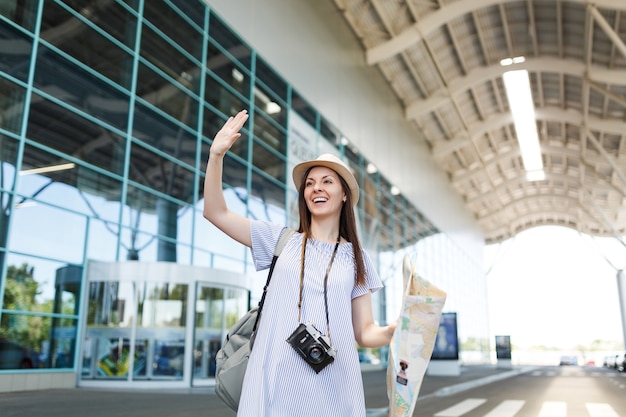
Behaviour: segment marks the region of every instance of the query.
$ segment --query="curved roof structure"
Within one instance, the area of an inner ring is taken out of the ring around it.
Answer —
[[[405,116],[416,128],[416,139],[427,143],[437,164],[448,174],[449,179],[481,226],[487,243],[497,243],[531,227],[542,225],[563,225],[591,235],[621,237],[626,231],[626,1],[605,0],[358,0],[333,0],[362,44],[367,64],[378,68],[405,109]],[[502,75],[512,69],[525,69],[529,73],[545,180],[527,181]],[[525,57],[522,63],[502,67],[501,59]]]

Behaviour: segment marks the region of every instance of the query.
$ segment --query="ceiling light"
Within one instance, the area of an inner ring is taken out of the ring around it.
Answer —
[[[366,172],[371,175],[372,174],[376,174],[374,173],[378,172],[378,168],[372,163],[368,163],[366,168]]]
[[[519,63],[521,63],[525,62],[525,57],[523,56],[517,56],[519,57],[510,58],[506,58],[501,60],[500,63],[501,66],[507,66]]]
[[[19,174],[20,176],[27,175],[39,174],[43,173],[54,172],[64,170],[73,169],[76,165],[73,163],[68,163],[64,164],[54,165],[44,167],[36,168],[25,170],[20,171]]]
[[[393,185],[390,190],[391,194],[394,196],[400,195],[401,193],[400,189],[397,186]]]
[[[241,83],[244,79],[244,75],[239,71],[237,69],[233,68],[231,72],[231,74],[234,80]]]
[[[275,102],[271,101],[266,104],[266,109],[265,109],[267,114],[271,115],[275,114],[280,113],[281,109],[280,105],[279,105]]]
[[[537,126],[528,72],[527,70],[514,70],[503,73],[503,79],[509,104],[513,118],[516,135],[520,148],[524,167],[527,173],[527,178],[531,181],[544,180],[546,175],[543,172],[543,165],[537,129]]]

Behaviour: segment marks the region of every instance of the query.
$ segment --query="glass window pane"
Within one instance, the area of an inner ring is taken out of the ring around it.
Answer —
[[[0,2],[0,15],[5,17],[22,26],[27,30],[34,31],[34,29],[36,22],[38,0],[13,0],[11,1],[4,1]]]
[[[243,43],[241,39],[230,30],[226,26],[216,15],[215,13],[210,14],[209,29],[209,35],[230,54],[247,68],[251,69],[251,52],[249,47]]]
[[[50,337],[49,344],[46,349],[49,357],[47,360],[47,367],[56,368],[74,368],[74,361],[78,323],[78,319],[60,318],[52,318],[52,327],[50,331]]]
[[[321,117],[320,127],[320,131],[321,135],[333,145],[338,146],[340,142],[341,134],[337,128],[336,128],[325,119]]]
[[[161,339],[155,340],[152,367],[152,375],[157,378],[161,377],[173,377],[173,379],[182,379],[183,373],[183,361],[185,349],[184,346],[184,338],[178,339]],[[183,334],[181,330],[181,337]]]
[[[184,284],[178,284],[143,282],[138,286],[138,329],[138,338],[150,338],[150,343],[153,343],[151,371],[153,377],[172,377],[179,379],[183,377],[182,359],[184,355],[184,335],[186,320],[188,286]]]
[[[288,84],[275,72],[271,66],[267,64],[265,60],[257,56],[256,61],[256,77],[275,94],[284,101],[287,102]]]
[[[17,149],[18,145],[17,141],[9,137],[0,134],[0,191],[12,191],[16,176],[17,154]],[[8,195],[4,192],[0,193],[1,199],[2,207],[8,207]]]
[[[128,378],[129,369],[133,368],[133,377],[144,377],[146,373],[147,340],[137,340],[134,347],[134,358],[131,366],[131,345],[129,337],[118,336],[116,337],[86,337],[84,343],[83,349],[82,378],[87,379],[93,378],[100,379],[117,379],[124,380]],[[115,330],[106,333],[114,334],[120,332]]]
[[[279,182],[286,182],[286,167],[285,160],[279,156],[274,152],[270,151],[266,147],[255,142],[253,145],[253,160],[254,166],[260,169]]]
[[[76,346],[77,324],[79,320],[66,318],[52,318],[44,316],[34,316],[4,312],[0,321],[0,370],[17,369],[66,368],[74,368],[74,353]]]
[[[87,252],[86,256],[88,260],[107,261],[116,261],[117,237],[119,227],[117,222],[103,221],[96,219],[91,219],[88,226],[87,245]],[[127,249],[122,242],[121,259],[131,259],[126,257]]]
[[[3,71],[21,81],[26,81],[28,77],[28,71],[30,67],[30,58],[32,53],[33,43],[32,38],[7,24],[0,22],[0,40],[3,46],[0,50],[2,57],[0,60],[0,71]],[[17,9],[6,10],[7,16],[12,17],[20,24],[22,20],[18,13]],[[25,16],[24,23],[31,27],[34,20]],[[8,6],[0,6],[2,8]]]
[[[129,175],[129,179],[159,192],[180,200],[189,202],[193,201],[194,193],[194,172],[187,167],[179,164],[152,151],[140,145],[133,143],[131,154],[131,169]],[[157,210],[155,201],[148,206],[141,204],[141,210]],[[167,151],[167,147],[163,143],[171,144],[170,140],[164,140],[160,147],[161,150]],[[189,160],[195,153],[195,147],[193,151],[188,153],[186,158],[177,158]],[[186,142],[182,139],[170,138],[182,143]],[[195,145],[195,140],[190,140],[186,143],[192,143]],[[128,204],[134,205],[134,201],[129,200]],[[148,200],[141,202],[144,203],[148,202]],[[180,150],[179,154],[184,153]]]
[[[296,91],[292,89],[292,110],[293,110],[313,127],[317,126],[317,113],[313,107]]]
[[[209,77],[207,77],[207,90],[210,88],[209,83],[216,79],[220,79],[224,84],[229,86],[239,93],[243,96],[249,96],[251,83],[250,78],[249,71],[241,67],[239,63],[233,61],[229,55],[224,54],[222,49],[217,47],[213,43],[209,43],[207,47],[207,61],[205,66],[209,72]],[[210,97],[215,97],[215,94],[210,94],[211,92],[207,91]]]
[[[269,180],[258,174],[254,173],[252,175],[252,195],[253,199],[250,199],[249,204],[251,215],[258,219],[271,221],[270,218],[269,207],[277,207],[282,210],[285,206],[285,191],[284,186],[281,186]]]
[[[69,268],[74,270],[73,275],[68,272],[68,264],[39,258],[7,253],[7,271],[2,309],[20,312],[53,313],[67,313],[76,308],[79,301],[77,291],[76,281],[81,272],[77,273],[75,267]],[[59,298],[56,303],[54,298]]]
[[[130,71],[132,67],[132,56],[123,50],[109,39],[94,29],[91,24],[86,24],[83,19],[70,12],[56,2],[47,1],[45,5],[41,29],[41,37],[74,58],[78,60],[104,76],[125,88],[130,90],[131,82]],[[84,1],[75,1],[73,6],[81,16],[89,15],[85,11],[85,7],[89,10],[92,20],[97,22],[121,43],[132,49],[135,43],[136,19],[123,8],[115,2],[108,2],[107,7],[102,9],[84,4]],[[63,29],[63,36],[59,36],[59,31],[62,26],[69,29]]]
[[[0,128],[4,129],[16,134],[19,134],[21,129],[23,116],[25,91],[23,88],[1,77],[0,78],[0,113],[2,116],[0,119]]]
[[[189,127],[190,129],[197,130],[197,124],[198,102],[179,87],[145,65],[141,63],[139,66],[137,84],[137,96]],[[173,76],[179,83],[190,89],[193,89],[192,83],[197,84],[192,77],[185,74]],[[143,107],[143,103],[138,102],[135,112],[140,112],[144,115],[152,110],[147,110]],[[145,128],[134,126],[138,131],[143,132]]]
[[[174,4],[182,13],[190,19],[198,26],[202,28],[204,26],[204,22],[205,14],[208,9],[204,2],[197,1],[181,0],[170,0],[170,3]]]
[[[180,15],[174,10],[167,8],[167,5],[161,2],[148,1],[144,3],[144,18],[156,27],[174,42],[195,58],[200,60],[202,55],[202,34]],[[173,55],[168,55],[170,47],[153,38],[155,35],[150,32],[146,33],[146,27],[144,27],[143,36],[143,41],[149,42],[156,41],[149,48],[151,53],[157,52],[157,56],[161,55],[167,58],[164,61],[158,60],[171,66],[176,60],[171,58],[177,56],[178,52]],[[176,63],[182,71],[190,72],[193,66],[184,66],[182,61]],[[196,10],[188,10],[194,15],[202,16],[202,10],[196,7]],[[166,48],[160,50],[152,47],[155,46],[163,46]],[[151,57],[150,61],[158,65]],[[141,55],[146,56],[143,51]],[[142,41],[142,51],[144,45]]]
[[[196,155],[197,137],[187,129],[160,116],[150,108],[138,105],[135,112],[134,135],[141,141],[192,167],[196,165]],[[152,172],[158,170],[160,163],[167,163],[163,161],[150,163],[150,159],[156,158],[153,152],[133,144],[131,167],[131,177],[139,182],[146,183],[142,180],[138,180],[136,176],[148,174],[142,169],[150,167]],[[139,164],[139,170],[135,164]]]
[[[121,192],[121,182],[85,167],[71,163],[65,159],[61,159],[41,150],[27,145],[25,149],[24,160],[25,165],[20,173],[17,192],[24,196],[17,199],[16,203],[20,209],[25,209],[34,202],[27,202],[28,196],[40,202],[47,202],[55,205],[71,207],[72,211],[117,223],[119,216],[119,204]]]
[[[50,318],[21,315],[6,312],[2,314],[0,322],[0,370],[21,369],[19,370],[39,368],[45,367],[45,361],[42,355],[42,349],[44,342],[48,342],[48,333],[45,329],[50,330]],[[44,331],[33,331],[36,329]],[[30,326],[35,326],[32,330]]]
[[[193,61],[176,46],[172,45],[171,41],[166,40],[148,25],[143,25],[140,55],[141,53],[142,58],[154,65],[165,74],[183,85],[192,91],[197,92],[198,83],[192,83],[193,79],[199,79],[200,67]],[[151,79],[155,76],[146,75],[147,69],[141,69],[139,80],[147,76]],[[190,39],[201,43],[201,38],[197,33],[189,36]],[[185,29],[177,26],[175,28],[176,32]],[[144,94],[148,92],[145,88],[140,89]],[[162,10],[163,4],[159,2],[158,7]],[[159,31],[167,28],[159,26]],[[142,82],[143,87],[149,83]]]
[[[287,117],[286,105],[281,101],[276,98],[274,93],[261,86],[260,84],[256,84],[254,91],[254,100],[256,108],[259,114],[265,117],[265,118],[273,120],[278,126],[280,128],[285,129]]]
[[[123,158],[125,146],[125,140],[100,126],[85,119],[67,109],[47,100],[40,96],[34,95],[29,116],[27,136],[31,139],[41,144],[69,155],[77,155],[88,162],[114,173],[123,173]],[[53,165],[54,157],[50,156],[46,157],[37,152],[37,157]],[[25,166],[38,167],[43,166],[38,162],[33,162],[25,160]]]
[[[86,226],[87,220],[84,216],[27,199],[19,202],[12,215],[8,246],[10,250],[44,257],[48,257],[73,263],[82,263],[84,256],[84,243],[86,235]]]
[[[247,166],[232,157],[228,154],[226,154],[223,164],[223,182],[231,187],[245,190],[248,186],[246,181],[248,170]],[[247,138],[245,134],[237,140],[236,144],[243,140],[243,142],[247,142]]]
[[[121,130],[125,130],[128,124],[129,98],[128,94],[122,93],[98,77],[58,55],[49,51],[43,45],[39,48],[43,51],[38,59],[34,83],[36,87],[57,97],[62,97],[65,102]],[[106,141],[106,132],[103,136],[103,141]]]
[[[268,145],[284,155],[286,152],[287,135],[284,129],[271,122],[263,115],[256,111],[255,110],[254,119],[254,135],[264,141]]]
[[[87,327],[104,327],[113,328],[115,327],[128,328],[132,326],[134,318],[133,288],[131,283],[111,280],[104,282],[90,282],[88,290]]]
[[[231,88],[225,86],[224,82],[217,81],[212,74],[207,74],[206,79],[205,101],[224,114],[228,116],[233,115],[245,108],[250,107],[240,97],[232,91],[232,88],[242,84],[240,83],[228,84]],[[208,137],[213,138],[217,130],[206,131],[212,126],[207,126],[204,131],[204,135]],[[223,123],[219,125],[218,130],[222,125]]]

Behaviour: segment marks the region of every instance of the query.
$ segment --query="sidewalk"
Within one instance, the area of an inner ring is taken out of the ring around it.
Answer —
[[[213,388],[197,388],[181,390],[116,390],[78,388],[72,389],[0,393],[0,416],[5,417],[112,417],[234,417],[236,414],[222,403],[214,393]],[[498,369],[494,366],[462,366],[460,376],[426,376],[420,391],[420,399],[435,395],[447,395],[524,372],[524,369]],[[385,370],[370,370],[363,372],[364,387],[368,417],[386,416],[388,404],[386,393]]]

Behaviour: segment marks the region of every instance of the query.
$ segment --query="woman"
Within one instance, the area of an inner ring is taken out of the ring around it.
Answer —
[[[293,171],[293,179],[299,191],[300,225],[298,231],[290,238],[276,264],[244,380],[238,416],[298,417],[303,416],[362,417],[366,415],[358,354],[355,341],[362,347],[379,347],[390,343],[396,324],[380,327],[373,322],[371,293],[381,288],[382,284],[368,256],[361,248],[357,233],[353,209],[359,198],[359,189],[355,178],[341,160],[331,155],[322,155],[318,159],[298,164]],[[275,246],[285,226],[249,219],[229,210],[226,204],[222,188],[223,156],[241,135],[240,130],[248,118],[248,112],[244,110],[227,120],[213,140],[207,165],[204,194],[204,216],[227,235],[250,248],[256,269],[269,268]],[[310,331],[317,330],[332,347],[324,351],[324,368],[319,370],[302,357],[295,346],[304,339],[287,342],[302,324],[311,324]]]

